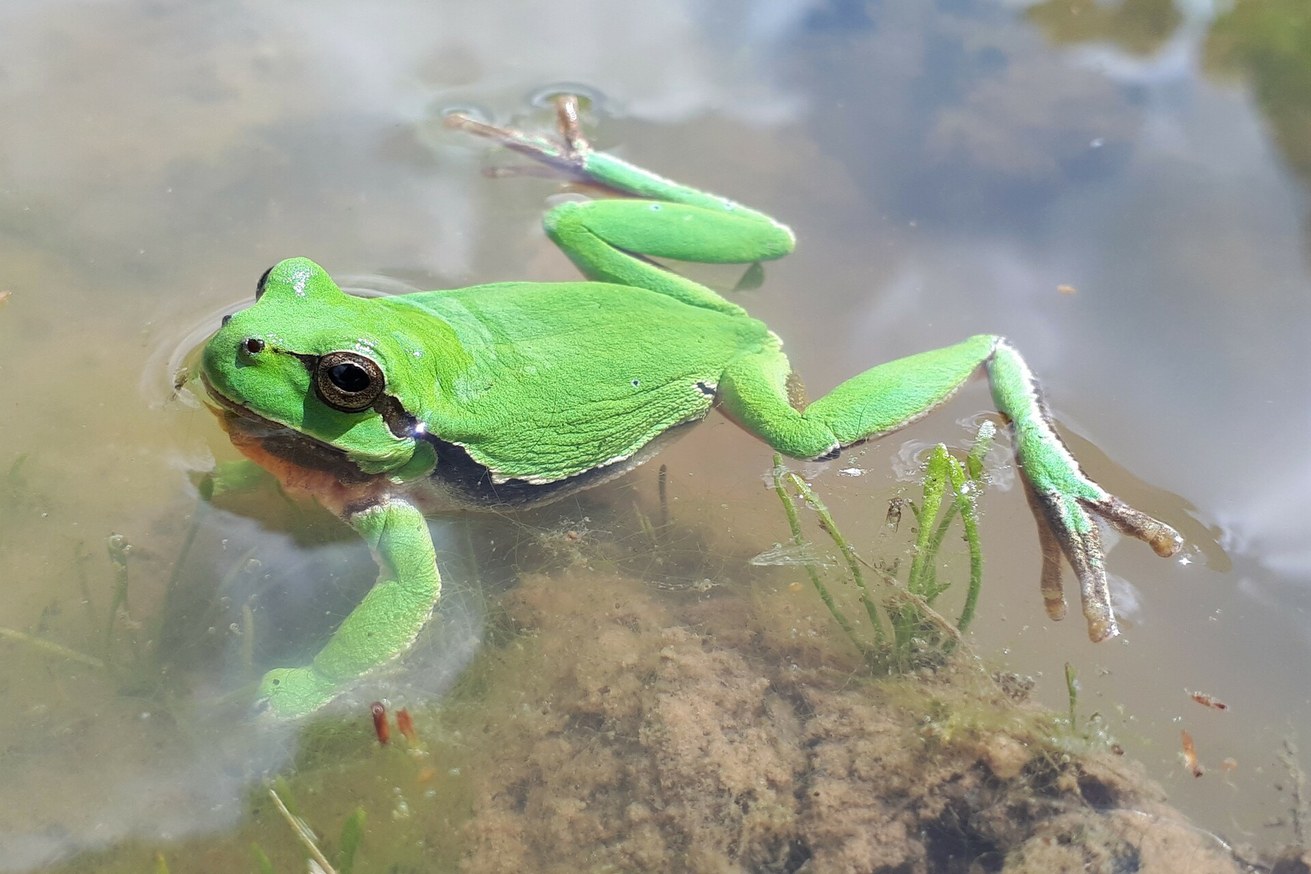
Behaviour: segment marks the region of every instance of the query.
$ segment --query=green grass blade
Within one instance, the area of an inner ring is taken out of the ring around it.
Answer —
[[[271,861],[266,854],[258,844],[252,843],[251,847],[251,851],[260,874],[276,874],[275,869]]]
[[[974,480],[967,478],[965,468],[957,459],[949,459],[948,474],[956,495],[954,506],[958,509],[961,516],[969,552],[970,564],[969,586],[964,606],[957,623],[958,631],[965,632],[973,618],[981,589],[982,573],[982,554],[975,501],[975,491],[979,488]]]
[[[337,859],[339,874],[352,874],[354,867],[354,860],[363,836],[364,826],[366,815],[363,808],[357,807],[344,823],[341,832]]]
[[[907,584],[908,591],[924,598],[931,581],[929,570],[942,539],[936,535],[936,523],[948,479],[947,462],[949,456],[945,445],[937,444],[927,463],[923,489],[923,501],[917,510],[918,533]]]
[[[774,454],[773,481],[776,493],[783,505],[792,535],[792,541],[795,546],[804,546],[805,542],[795,504],[785,488],[783,480],[788,471],[782,466],[781,456]],[[806,570],[814,588],[829,611],[852,643],[861,654],[867,656],[867,648],[861,642],[849,620],[844,615],[823,583],[813,565],[805,564]]]
[[[800,495],[816,514],[821,527],[832,539],[846,562],[858,591],[858,597],[865,609],[875,636],[880,643],[884,640],[884,634],[875,603],[869,594],[859,562],[859,558],[838,528],[829,510],[810,486],[795,473],[791,472],[786,475]]]
[[[974,444],[969,452],[966,464],[969,478],[976,481],[981,479],[984,471],[986,454],[990,451],[997,431],[995,423],[990,420],[985,420],[980,425]]]

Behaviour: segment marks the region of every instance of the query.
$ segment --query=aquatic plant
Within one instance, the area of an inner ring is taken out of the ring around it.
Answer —
[[[936,445],[926,463],[920,502],[906,501],[916,521],[916,537],[905,582],[896,577],[899,562],[889,567],[866,562],[842,533],[827,506],[799,474],[784,467],[776,454],[772,479],[792,533],[791,549],[829,613],[867,663],[875,669],[903,671],[955,649],[974,616],[981,587],[983,563],[975,502],[984,485],[983,460],[995,437],[995,424],[984,421],[965,460],[954,457],[943,443]],[[819,528],[833,540],[867,623],[850,620],[824,580],[822,557],[805,536],[793,493],[815,514]],[[969,556],[968,583],[964,603],[954,624],[945,618],[932,606],[951,586],[951,580],[942,576],[939,558],[947,535],[959,517]],[[888,513],[893,527],[900,520],[901,504],[895,501]],[[865,568],[874,572],[874,584],[866,580]]]

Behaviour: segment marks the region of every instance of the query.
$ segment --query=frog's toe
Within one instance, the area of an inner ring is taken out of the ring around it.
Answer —
[[[310,714],[324,706],[338,694],[339,686],[310,667],[295,668],[279,668],[268,671],[261,681],[255,707],[258,712],[277,718],[294,719]]]
[[[1183,537],[1170,526],[1130,506],[1111,494],[1100,500],[1083,502],[1089,509],[1109,522],[1122,532],[1145,542],[1161,557],[1170,557],[1178,553],[1183,544]]]
[[[1116,636],[1119,632],[1111,601],[1105,566],[1105,557],[1095,516],[1103,518],[1117,529],[1149,544],[1160,557],[1171,557],[1182,547],[1182,537],[1171,527],[1102,491],[1095,497],[1070,495],[1058,490],[1042,492],[1030,488],[1028,494],[1038,517],[1043,556],[1042,590],[1049,615],[1055,620],[1065,615],[1060,583],[1060,555],[1073,567],[1079,581],[1082,605],[1090,640],[1097,642]]]
[[[1060,590],[1060,570],[1058,553],[1064,556],[1074,570],[1079,582],[1082,606],[1090,641],[1099,642],[1115,636],[1119,633],[1111,601],[1105,569],[1104,555],[1097,523],[1091,516],[1083,500],[1057,491],[1039,491],[1033,488],[1028,494],[1036,510],[1044,556],[1042,588],[1049,615],[1056,619],[1064,615],[1064,602]]]

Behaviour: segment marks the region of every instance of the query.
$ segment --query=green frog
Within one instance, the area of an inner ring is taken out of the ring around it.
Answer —
[[[791,230],[773,218],[718,195],[691,188],[591,148],[579,129],[577,99],[560,96],[556,136],[537,135],[452,114],[450,125],[486,137],[566,175],[623,196],[561,203],[545,214],[545,231],[587,278],[570,283],[509,282],[374,298],[346,295],[321,266],[303,257],[283,260],[260,277],[253,306],[227,317],[203,350],[200,377],[233,443],[292,493],[309,494],[364,538],[380,568],[379,579],[308,665],[271,669],[261,681],[260,700],[275,716],[296,717],[315,711],[365,674],[406,651],[430,616],[441,590],[438,563],[425,514],[453,507],[500,509],[550,500],[621,474],[648,459],[666,438],[717,410],[770,447],[794,459],[831,460],[846,448],[897,430],[943,404],[979,369],[986,373],[997,408],[1011,425],[1017,462],[1038,523],[1048,610],[1059,619],[1061,555],[1075,568],[1091,640],[1104,640],[1117,634],[1095,516],[1170,556],[1182,543],[1173,528],[1125,504],[1087,477],[1060,438],[1028,366],[1006,339],[989,334],[873,367],[803,407],[789,395],[792,371],[777,335],[736,303],[652,260],[753,265],[788,254],[795,244]]]

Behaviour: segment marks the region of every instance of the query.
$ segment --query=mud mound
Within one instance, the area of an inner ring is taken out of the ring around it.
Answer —
[[[970,872],[1194,872],[1242,872],[1219,840],[1189,825],[1131,763],[1062,735],[1057,719],[1008,696],[973,663],[910,678],[867,679],[833,662],[806,665],[805,633],[788,636],[752,622],[752,603],[730,593],[655,601],[635,581],[573,570],[567,582],[542,576],[527,578],[505,603],[514,632],[484,666],[478,685],[486,691],[458,730],[473,748],[473,815],[463,828],[464,872],[535,871]]]

